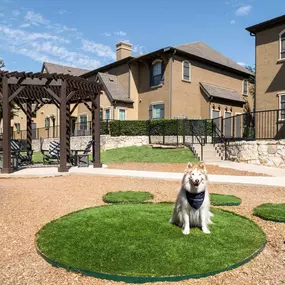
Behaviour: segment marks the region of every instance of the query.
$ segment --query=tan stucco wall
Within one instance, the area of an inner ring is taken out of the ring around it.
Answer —
[[[168,60],[165,56],[163,60],[165,66],[164,77],[164,84],[159,87],[150,87],[150,69],[149,67],[155,59],[148,62],[140,63],[139,72],[139,111],[138,116],[139,120],[145,120],[149,119],[149,108],[150,104],[163,102],[165,104],[164,109],[165,107],[164,113],[167,120],[169,117],[169,79],[170,65]]]
[[[256,104],[257,110],[267,110],[280,108],[279,107],[278,93],[284,91],[285,93],[285,63],[278,62],[279,56],[279,33],[285,29],[285,24],[272,28],[260,32],[256,34]]]
[[[182,80],[182,61],[186,59],[175,55],[173,66],[173,89],[172,96],[173,108],[172,117],[184,115],[190,118],[209,118],[209,103],[205,96],[202,93],[200,86],[200,82],[204,82],[227,88],[234,89],[240,94],[242,94],[242,81],[246,78],[224,70],[204,64],[194,60],[188,60],[191,64],[191,82],[186,82]],[[250,96],[244,96],[244,98],[249,98]],[[234,105],[234,103],[229,103],[229,105]]]

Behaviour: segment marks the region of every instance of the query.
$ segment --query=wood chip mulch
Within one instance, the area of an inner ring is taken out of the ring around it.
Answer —
[[[186,163],[147,163],[129,162],[125,162],[123,163],[116,163],[108,164],[108,168],[116,169],[137,170],[147,171],[170,172],[183,172],[186,167]],[[206,165],[207,170],[209,175],[210,174],[220,175],[241,176],[269,176],[271,175],[257,173],[253,172],[244,171],[221,167],[214,165]]]
[[[10,284],[29,285],[61,285],[84,284],[88,285],[125,284],[106,280],[102,280],[70,273],[63,269],[54,268],[36,253],[34,242],[36,232],[44,225],[50,221],[68,213],[84,208],[103,204],[102,196],[108,192],[113,191],[127,190],[148,191],[154,194],[154,201],[175,201],[180,182],[114,177],[79,176],[69,176],[49,178],[0,179],[0,285]],[[266,232],[268,241],[264,251],[250,262],[236,269],[210,277],[197,280],[193,279],[175,283],[154,283],[163,285],[167,284],[198,285],[236,285],[253,284],[280,285],[285,283],[285,252],[284,248],[285,234],[285,224],[266,221],[252,215],[253,208],[260,204],[267,202],[276,203],[285,203],[285,188],[271,187],[254,187],[234,185],[216,185],[210,185],[210,192],[235,195],[243,199],[240,207],[225,207],[227,209],[248,217],[255,221]],[[190,264],[196,260],[189,260]]]

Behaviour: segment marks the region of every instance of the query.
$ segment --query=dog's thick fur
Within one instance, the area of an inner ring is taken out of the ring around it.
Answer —
[[[188,235],[190,232],[190,227],[197,227],[201,228],[204,233],[210,233],[208,225],[213,223],[210,218],[214,215],[210,211],[210,201],[207,183],[208,183],[207,174],[206,168],[204,164],[195,165],[195,166],[190,163],[188,163],[185,173],[182,180],[181,187],[174,206],[172,218],[171,217],[170,222],[179,226],[183,228],[182,230],[183,234]],[[196,210],[192,208],[187,199],[186,195],[186,191],[188,191],[191,193],[200,193],[205,191],[205,197],[203,202],[200,208]]]

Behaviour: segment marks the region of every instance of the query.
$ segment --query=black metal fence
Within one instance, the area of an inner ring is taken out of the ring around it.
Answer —
[[[131,136],[148,135],[150,143],[175,144],[199,143],[200,140],[204,143],[214,143],[228,141],[266,139],[285,139],[285,110],[267,110],[265,111],[249,112],[240,114],[230,117],[221,117],[213,119],[203,120],[186,119],[164,120],[145,120],[127,121],[105,120],[100,122],[100,126],[101,134],[108,134],[112,136]],[[48,128],[38,128],[33,130],[33,139],[46,138],[54,138],[59,137],[59,130],[60,126],[52,126]],[[91,135],[92,126],[90,121],[85,123],[71,123],[70,128],[71,136],[87,136]],[[26,139],[27,133],[24,129],[21,131],[14,131],[12,137],[19,140]]]

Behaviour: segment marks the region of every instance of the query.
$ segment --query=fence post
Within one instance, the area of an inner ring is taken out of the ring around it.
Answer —
[[[36,138],[39,139],[39,127],[36,132]]]
[[[121,120],[119,120],[119,136],[121,136]]]
[[[210,120],[212,121],[212,144],[214,144],[214,119]]]
[[[183,119],[182,122],[182,131],[183,141],[183,145],[185,145],[185,125],[186,119]]]
[[[163,126],[162,124],[163,128],[163,146],[165,143],[165,123],[163,120]]]
[[[177,121],[176,126],[177,124],[176,128],[177,126],[177,147],[179,143],[179,120],[177,119],[176,123]]]
[[[276,119],[277,117],[276,122],[276,137],[275,138],[279,137],[278,136],[278,134],[279,128],[278,130],[279,126],[279,110],[276,110],[277,114]]]
[[[149,144],[151,144],[151,122],[149,119],[147,122],[148,132],[149,140]]]
[[[205,133],[205,138],[204,143],[207,143],[208,129],[208,120],[204,120],[205,128],[204,127]]]
[[[249,112],[247,112],[246,115],[246,138],[248,141],[249,133]]]
[[[222,115],[221,118],[221,128],[220,133],[221,131],[221,136],[225,135],[224,134],[224,119]]]
[[[192,146],[194,142],[194,137],[193,128],[192,121],[190,121],[190,129],[192,137]]]
[[[233,139],[235,136],[235,120],[236,116],[233,116],[232,118],[233,120],[232,125],[233,123],[232,134]]]

